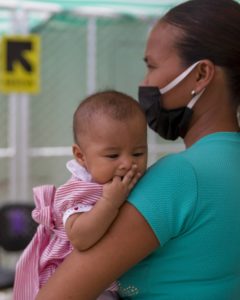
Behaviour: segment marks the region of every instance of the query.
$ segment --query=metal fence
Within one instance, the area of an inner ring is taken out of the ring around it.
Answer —
[[[69,175],[65,167],[66,161],[71,158],[72,131],[72,118],[73,112],[80,101],[87,95],[95,91],[109,88],[116,89],[137,97],[137,88],[144,75],[145,67],[143,61],[145,43],[148,32],[154,21],[153,19],[141,19],[130,17],[109,18],[105,17],[87,17],[66,13],[53,15],[47,22],[36,27],[33,31],[41,36],[41,90],[39,94],[34,96],[24,95],[0,95],[0,201],[32,201],[32,186],[44,184],[53,184],[58,185],[64,182]],[[176,151],[183,148],[181,142],[167,143],[159,138],[155,134],[149,133],[149,145],[150,151],[149,164],[167,152]]]

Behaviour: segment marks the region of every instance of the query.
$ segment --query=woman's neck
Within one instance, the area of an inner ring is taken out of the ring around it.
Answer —
[[[196,120],[190,125],[190,129],[186,135],[184,141],[186,148],[190,147],[192,145],[200,139],[207,135],[218,132],[236,132],[240,131],[239,125],[237,119],[237,112],[232,111],[228,110],[229,111],[225,111],[218,109],[220,110],[210,111],[204,114]]]

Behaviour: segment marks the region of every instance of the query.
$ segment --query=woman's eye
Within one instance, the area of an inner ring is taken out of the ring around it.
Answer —
[[[148,64],[147,66],[148,67],[146,68],[150,70],[156,68],[152,65]]]

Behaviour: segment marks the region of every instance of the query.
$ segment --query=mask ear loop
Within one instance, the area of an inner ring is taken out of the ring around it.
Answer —
[[[167,85],[161,89],[159,89],[160,93],[162,94],[166,93],[173,88],[179,83],[194,69],[197,64],[199,64],[200,61],[198,61],[192,65],[177,77],[171,82]]]
[[[188,104],[187,107],[191,109],[195,104],[201,96],[205,90],[205,87],[202,91],[197,94],[196,93],[194,89],[191,93],[192,97],[193,96],[191,100]]]

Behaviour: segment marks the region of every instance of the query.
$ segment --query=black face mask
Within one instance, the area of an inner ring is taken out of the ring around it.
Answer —
[[[146,114],[147,120],[150,127],[152,129],[165,139],[174,140],[180,137],[184,138],[188,130],[189,124],[193,113],[192,108],[200,97],[204,91],[204,88],[200,93],[196,94],[194,90],[192,93],[192,98],[186,107],[182,107],[175,109],[167,110],[163,108],[162,103],[162,94],[166,93],[171,90],[177,85],[198,65],[200,61],[197,61],[189,67],[166,86],[160,89],[157,87],[139,87],[139,101]]]
[[[147,119],[148,124],[150,128],[156,132],[165,139],[170,140],[175,140],[179,137],[184,138],[188,129],[189,124],[193,113],[192,109],[186,107],[176,108],[178,109],[167,110],[162,107],[162,96],[158,87],[139,87],[139,102],[141,106],[145,112]]]

